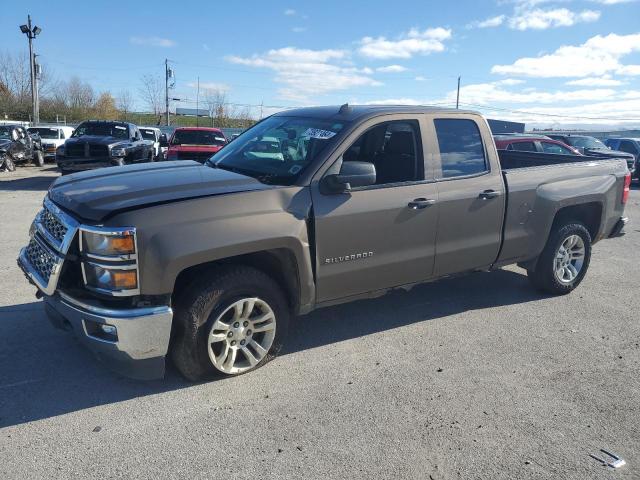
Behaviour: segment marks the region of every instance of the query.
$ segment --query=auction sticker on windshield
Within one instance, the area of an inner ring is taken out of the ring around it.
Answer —
[[[336,133],[336,132],[325,130],[313,128],[308,128],[302,135],[303,137],[307,137],[319,139],[328,139],[333,137]]]

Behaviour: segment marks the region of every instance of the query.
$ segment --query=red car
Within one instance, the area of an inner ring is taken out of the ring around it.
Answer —
[[[179,160],[194,160],[203,163],[228,143],[228,141],[222,131],[216,128],[198,127],[182,127],[176,129],[170,139],[166,158],[168,161]]]
[[[502,150],[507,150],[526,151],[548,153],[571,155],[581,155],[581,153],[576,149],[561,142],[542,135],[529,135],[523,134],[521,135],[495,135],[494,138],[497,149]]]

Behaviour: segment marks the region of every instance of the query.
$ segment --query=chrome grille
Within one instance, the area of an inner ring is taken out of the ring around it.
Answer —
[[[56,258],[52,255],[35,240],[35,238],[31,238],[29,243],[25,250],[26,257],[31,266],[35,269],[36,272],[47,284],[56,264]]]
[[[44,227],[58,242],[62,242],[68,230],[68,228],[52,213],[45,207],[42,211],[41,216],[41,221]]]

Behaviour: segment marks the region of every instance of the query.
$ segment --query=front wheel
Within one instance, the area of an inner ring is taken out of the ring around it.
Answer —
[[[579,285],[586,274],[590,262],[592,241],[589,233],[583,224],[572,222],[559,227],[552,231],[545,247],[535,264],[533,269],[527,270],[528,277],[532,283],[538,290],[557,295],[561,295],[569,293]]]
[[[215,271],[208,280],[200,283],[176,302],[176,336],[172,349],[172,356],[177,369],[189,380],[198,381],[215,377],[239,375],[257,369],[275,357],[281,349],[288,330],[289,310],[284,295],[276,282],[261,271],[246,266],[227,266]]]
[[[43,167],[45,162],[43,152],[39,150],[38,149],[35,153],[35,156],[33,160],[36,165],[40,167]]]
[[[8,154],[4,158],[4,167],[7,171],[12,172],[16,170],[15,164],[12,159]]]

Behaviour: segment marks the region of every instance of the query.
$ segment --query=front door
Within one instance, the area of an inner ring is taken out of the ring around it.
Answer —
[[[356,132],[346,144],[338,162],[359,161],[372,162],[376,168],[377,178],[375,185],[357,188],[348,193],[325,194],[316,188],[312,189],[315,222],[317,297],[318,303],[421,281],[431,277],[433,270],[438,209],[436,184],[425,176],[422,136],[419,117],[377,122],[372,121]]]

